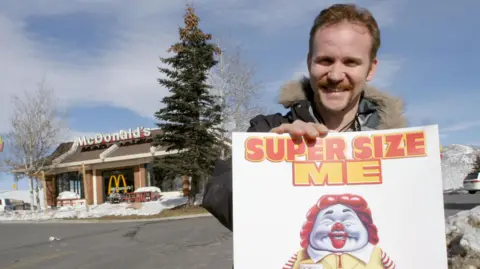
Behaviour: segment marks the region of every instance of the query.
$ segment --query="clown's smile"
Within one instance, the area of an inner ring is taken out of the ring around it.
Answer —
[[[348,234],[345,230],[345,228],[343,224],[339,222],[337,222],[332,226],[331,230],[328,234],[329,237],[332,243],[332,246],[337,249],[340,249],[344,247],[346,242],[348,238]]]
[[[344,247],[346,242],[348,238],[348,234],[343,232],[337,233],[331,233],[333,232],[329,233],[329,237],[331,241],[334,248],[340,249]]]

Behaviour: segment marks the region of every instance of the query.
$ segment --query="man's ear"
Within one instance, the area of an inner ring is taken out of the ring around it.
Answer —
[[[377,58],[375,58],[372,62],[370,66],[370,68],[366,78],[367,83],[368,82],[372,80],[376,72],[376,70],[378,62]]]

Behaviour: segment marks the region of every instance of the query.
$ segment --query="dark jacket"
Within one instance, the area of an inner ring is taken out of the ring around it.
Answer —
[[[313,92],[306,77],[300,80],[289,82],[282,87],[280,97],[279,103],[290,109],[285,115],[279,113],[268,115],[259,115],[251,119],[247,132],[269,132],[272,128],[280,126],[283,123],[291,123],[298,119],[307,122],[321,122],[321,116],[316,114],[311,106],[313,98]],[[354,125],[345,131],[358,131],[402,128],[407,126],[407,121],[403,114],[403,104],[401,100],[379,91],[372,86],[366,86],[362,93],[362,97],[358,109],[356,125]],[[224,226],[233,231],[232,214],[232,168],[231,159],[226,160],[219,160],[216,165],[211,181],[207,184],[203,200],[203,207],[219,220]]]

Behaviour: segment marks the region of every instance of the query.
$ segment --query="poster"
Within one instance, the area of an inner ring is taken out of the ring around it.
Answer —
[[[331,133],[310,144],[294,142],[288,135],[279,135],[268,133],[233,133],[233,183],[234,269],[241,269],[392,269],[423,269],[428,268],[447,269],[447,259],[438,126],[422,127],[377,131],[346,133]]]

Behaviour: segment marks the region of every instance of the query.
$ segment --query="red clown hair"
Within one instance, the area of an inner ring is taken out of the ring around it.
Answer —
[[[301,241],[301,247],[305,249],[309,246],[309,238],[317,217],[320,211],[331,206],[339,204],[346,206],[355,211],[362,223],[367,229],[369,237],[369,242],[375,246],[379,241],[378,232],[377,227],[373,223],[372,214],[365,199],[359,195],[351,194],[347,194],[333,195],[331,194],[320,197],[316,204],[308,211],[306,217],[307,219],[302,228],[300,233]]]

